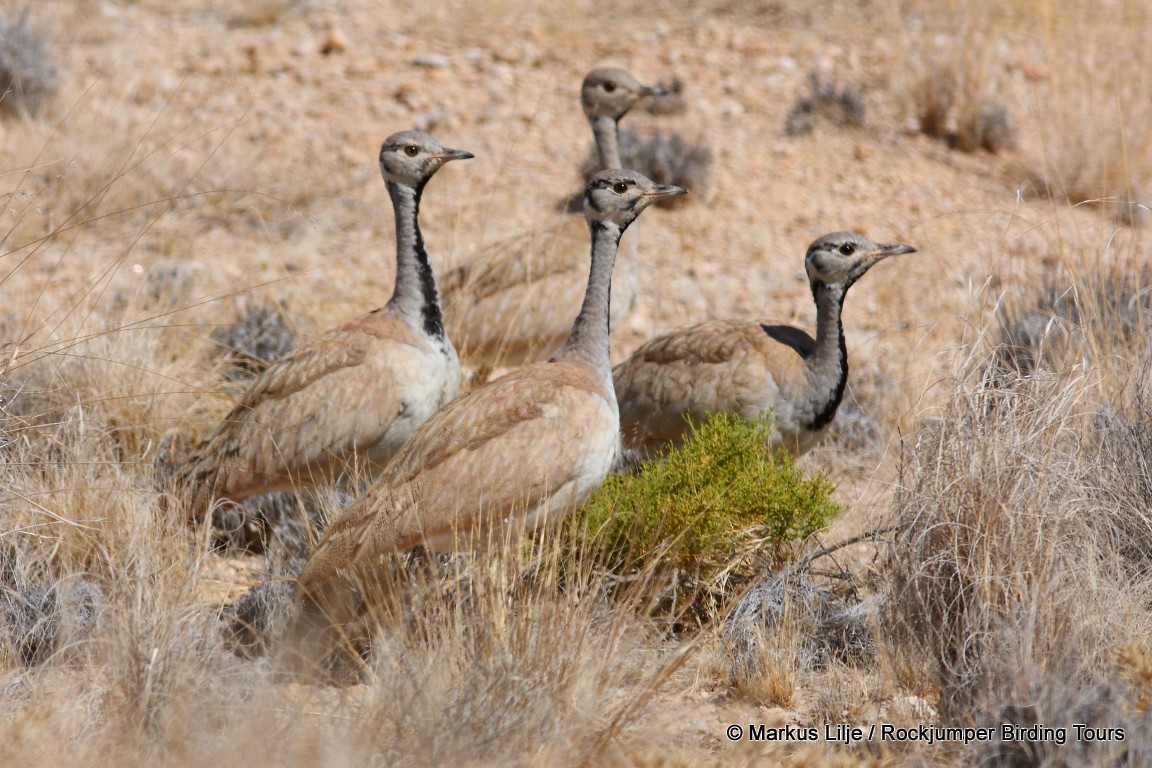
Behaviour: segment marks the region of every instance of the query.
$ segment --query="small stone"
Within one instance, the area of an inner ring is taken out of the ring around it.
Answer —
[[[492,51],[493,60],[507,64],[516,64],[521,62],[523,58],[523,53],[519,48],[511,46],[501,46]]]
[[[720,116],[727,118],[736,118],[741,116],[745,113],[745,108],[740,102],[733,99],[722,99],[717,105]]]
[[[338,29],[329,30],[320,50],[323,55],[327,56],[336,53],[342,53],[346,51],[348,47],[348,41],[345,35]]]
[[[451,60],[447,56],[439,54],[422,54],[414,57],[411,61],[412,66],[423,67],[433,69],[443,69],[451,66]]]

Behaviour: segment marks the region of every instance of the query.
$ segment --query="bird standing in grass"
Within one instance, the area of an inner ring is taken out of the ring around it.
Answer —
[[[188,517],[202,517],[219,498],[236,502],[258,494],[309,487],[333,480],[352,460],[379,469],[420,425],[459,392],[460,368],[457,354],[445,331],[436,282],[418,222],[419,205],[425,185],[446,162],[474,157],[470,152],[445,148],[433,137],[417,130],[392,134],[381,146],[379,164],[395,211],[396,273],[394,293],[385,306],[358,318],[275,361],[262,373],[225,418],[178,463],[178,485],[189,494]]]
[[[297,579],[297,597],[305,606],[305,616],[320,612],[336,625],[353,620],[367,586],[347,583],[358,565],[368,565],[381,556],[419,546],[435,551],[479,548],[508,526],[532,527],[562,517],[598,488],[618,458],[619,422],[609,359],[609,321],[612,272],[620,237],[640,212],[660,198],[686,193],[681,187],[656,184],[640,174],[625,169],[596,173],[585,190],[585,212],[592,240],[591,263],[583,302],[560,352],[551,360],[524,366],[455,400],[426,422],[387,465],[371,489],[333,520]]]
[[[817,444],[837,413],[848,377],[848,355],[841,318],[844,299],[849,288],[876,263],[891,256],[915,252],[911,245],[879,245],[860,234],[838,232],[821,236],[809,246],[804,262],[817,310],[816,338],[794,327],[749,321],[711,321],[673,331],[644,343],[630,358],[613,369],[613,378],[619,404],[626,464],[649,458],[671,445],[680,445],[691,427],[689,419],[699,422],[711,413],[730,412],[752,420],[771,410],[774,426],[771,442],[799,456]]]
[[[586,237],[562,226],[538,229],[486,247],[471,260],[448,272],[442,281],[448,325],[466,363],[478,369],[474,380],[483,383],[494,368],[544,360],[557,351],[568,333],[571,320],[580,305]],[[663,94],[664,88],[644,86],[623,69],[607,68],[592,70],[583,80],[580,103],[593,131],[602,169],[621,168],[618,121],[645,96]],[[627,248],[620,255],[613,301],[613,323],[620,322],[633,305],[638,283],[635,249]]]

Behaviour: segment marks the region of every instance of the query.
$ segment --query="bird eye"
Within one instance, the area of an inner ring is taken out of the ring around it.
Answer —
[[[618,88],[617,84],[613,81],[608,81],[603,84],[604,90],[609,93],[613,92]]]
[[[629,190],[629,186],[626,182],[622,181],[618,181],[613,184],[612,188],[615,193],[619,194],[623,194]]]
[[[854,244],[850,243],[844,243],[838,249],[841,254],[845,256],[851,256],[855,250]]]
[[[405,154],[409,157],[416,157],[419,153],[419,148],[415,145],[406,145],[403,150]]]

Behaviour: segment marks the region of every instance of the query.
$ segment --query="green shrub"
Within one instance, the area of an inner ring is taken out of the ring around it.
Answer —
[[[824,527],[840,510],[830,496],[834,486],[823,475],[809,476],[796,467],[790,454],[770,451],[765,442],[772,426],[768,417],[753,423],[729,414],[719,414],[698,425],[684,445],[661,458],[641,465],[635,473],[610,477],[573,520],[568,535],[578,537],[581,554],[596,566],[626,580],[640,579],[657,586],[657,608],[706,619],[732,592],[732,588],[751,576],[790,558],[797,543]]]

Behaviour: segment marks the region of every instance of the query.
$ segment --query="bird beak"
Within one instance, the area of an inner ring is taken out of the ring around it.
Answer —
[[[660,96],[667,95],[668,91],[661,86],[642,86],[639,91],[641,96]]]
[[[441,152],[434,155],[433,157],[447,161],[467,159],[471,159],[475,157],[472,153],[463,150],[451,149],[446,148]]]
[[[643,196],[659,198],[685,195],[689,192],[681,187],[674,185],[656,185],[653,189],[643,193]]]
[[[903,244],[878,244],[876,248],[871,254],[876,261],[892,256],[917,252],[917,249],[911,246]]]

